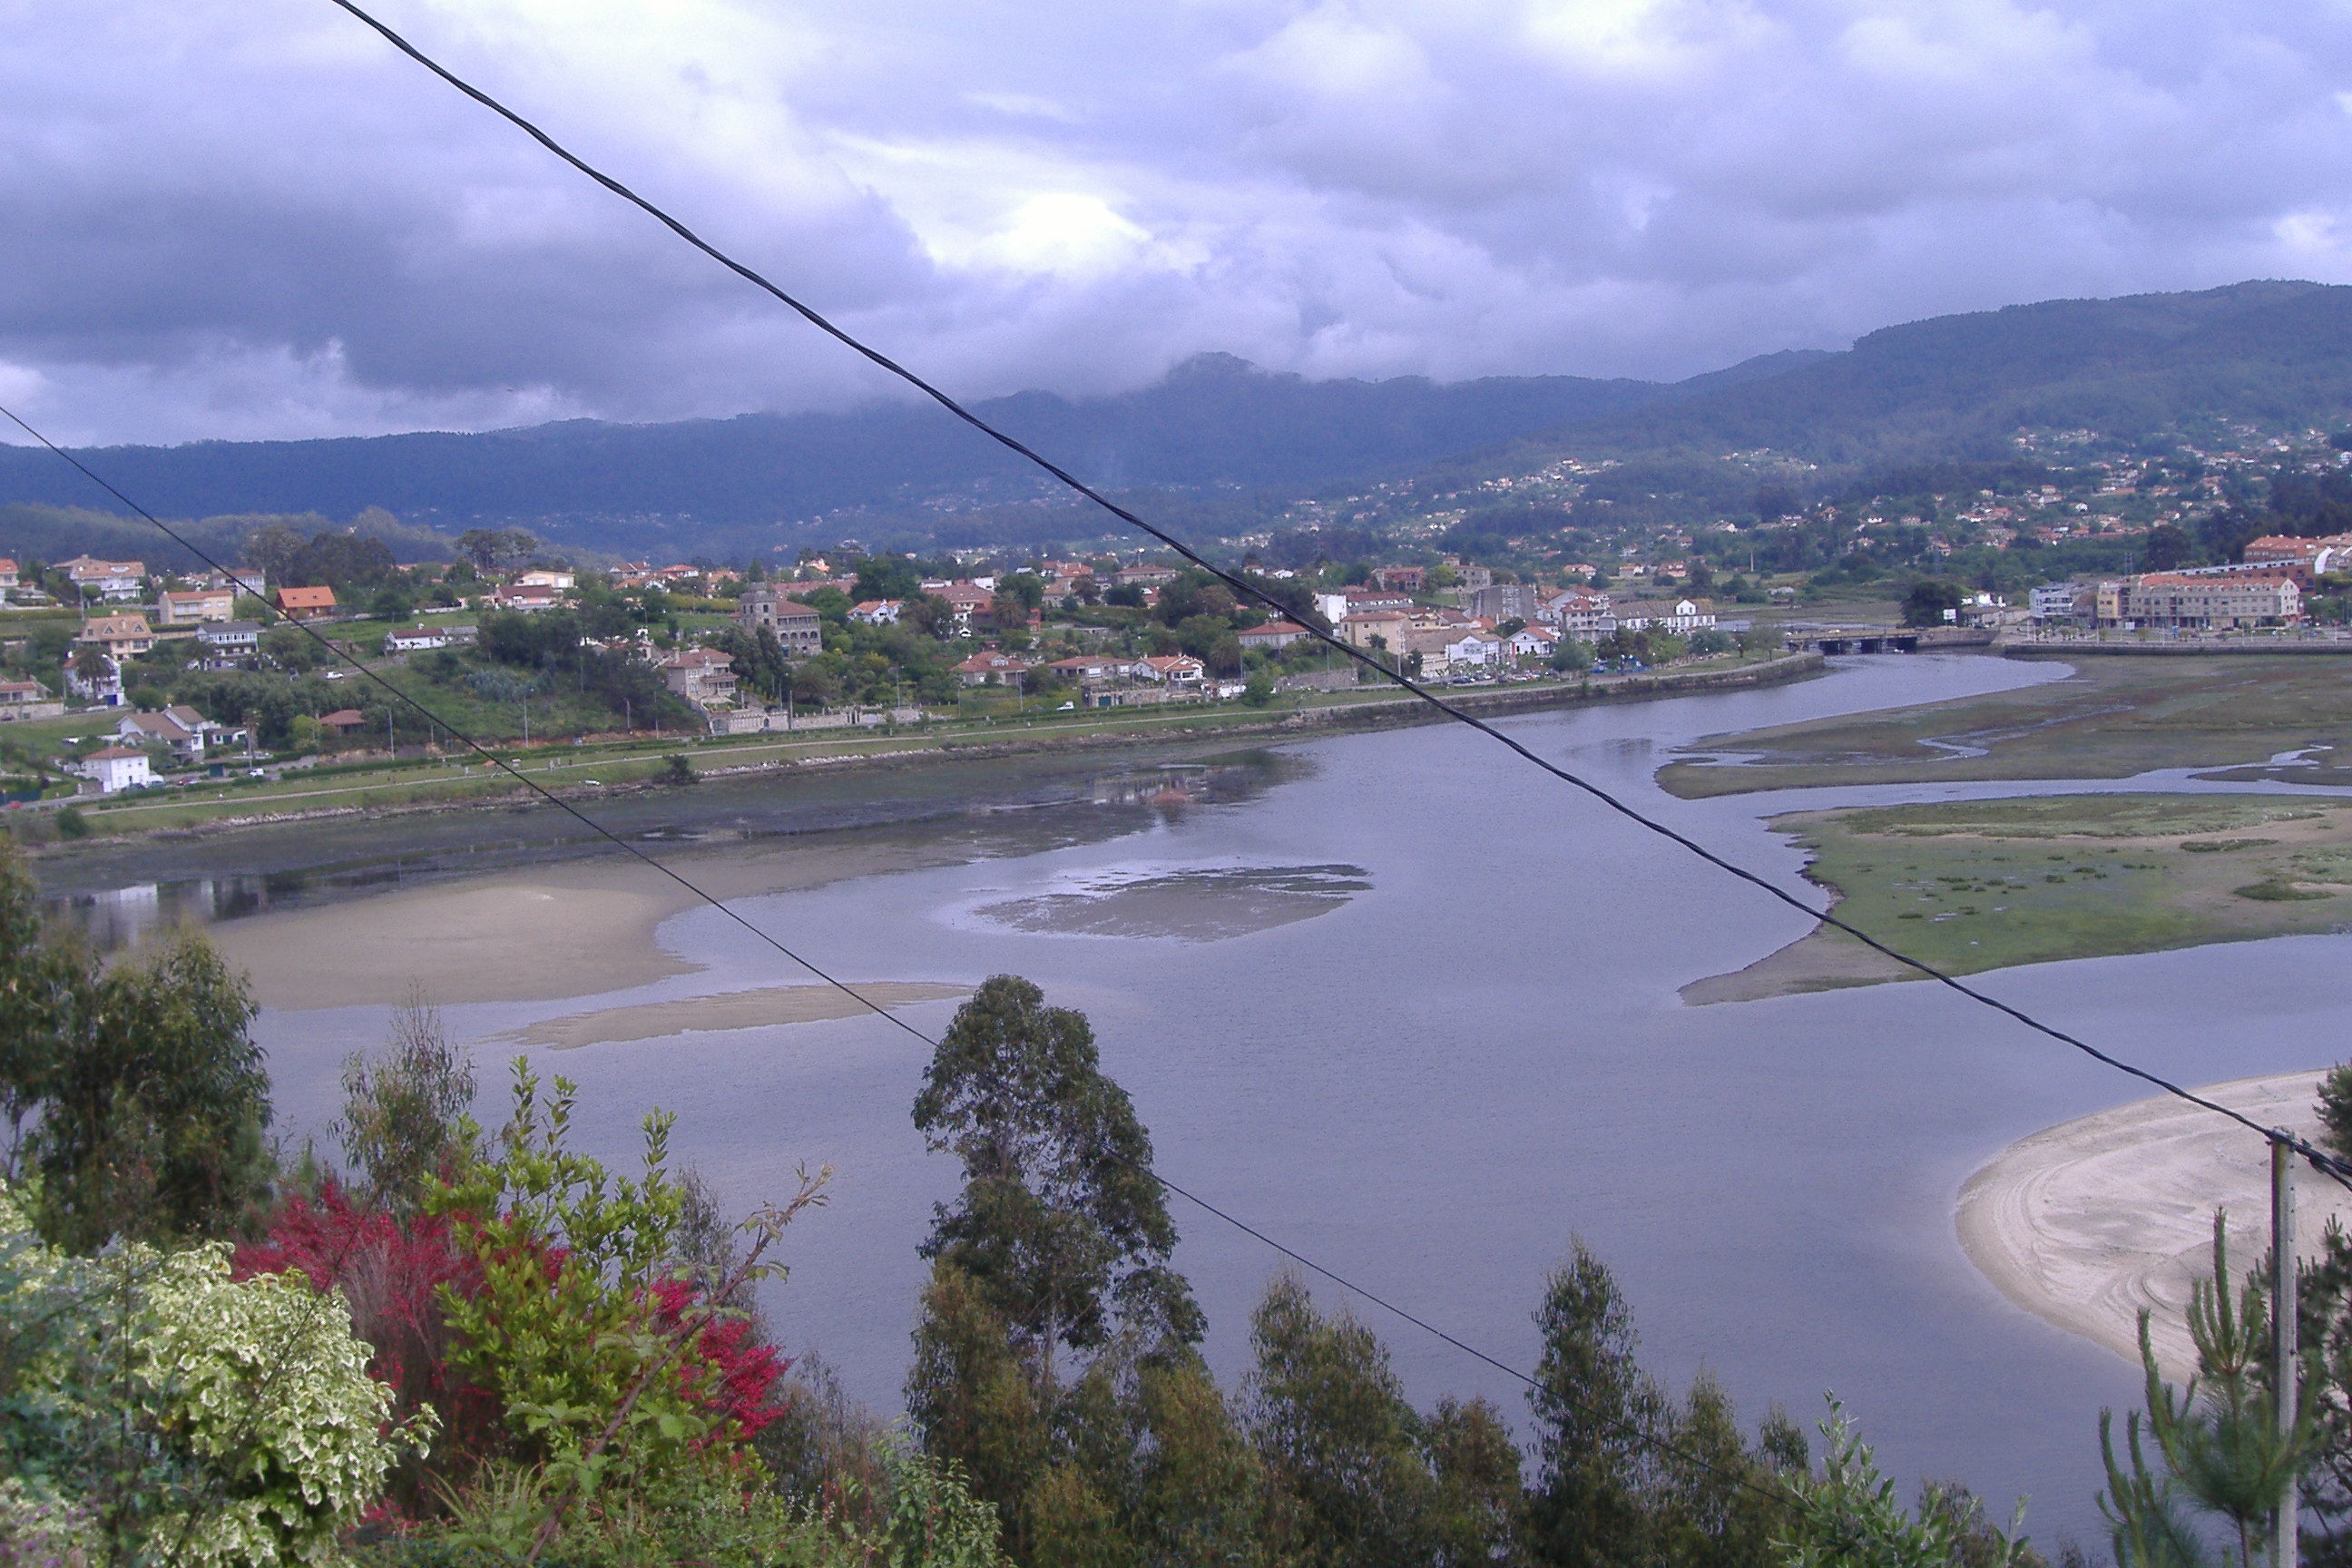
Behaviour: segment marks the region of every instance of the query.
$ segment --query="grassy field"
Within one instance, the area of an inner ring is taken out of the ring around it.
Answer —
[[[2215,776],[2352,786],[2352,659],[2224,656],[2172,659],[2085,658],[2074,677],[2062,682],[1983,697],[1859,714],[1710,739],[1704,751],[1755,754],[1754,763],[1734,766],[1671,763],[1658,776],[1663,788],[1684,798],[1814,785],[1940,781],[2125,777],[2152,769],[2190,767],[2229,770]],[[2313,750],[2306,765],[2273,767],[2272,757]]]
[[[2335,931],[2352,924],[2352,802],[2275,797],[2126,795],[1971,802],[1791,814],[1771,821],[1814,853],[1808,876],[1839,895],[1839,917],[1911,955],[1959,973],[2024,963],[2188,947],[2213,942]],[[1916,976],[1839,933],[1819,931],[1737,975],[1699,982],[1692,1000],[1733,1000]]]

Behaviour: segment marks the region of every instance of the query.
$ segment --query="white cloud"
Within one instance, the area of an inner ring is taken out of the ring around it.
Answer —
[[[1053,1],[980,11],[930,0],[383,0],[390,22],[721,244],[963,392],[1097,391],[1141,383],[1191,353],[1218,349],[1308,374],[1685,374],[1784,346],[1832,344],[1889,321],[2032,298],[2213,285],[2252,276],[2352,277],[2339,175],[2352,152],[2352,38],[2312,0],[1213,0],[1139,8]],[[575,415],[635,419],[844,404],[885,391],[874,374],[314,0],[0,0],[0,382],[78,437],[172,439],[492,425]]]

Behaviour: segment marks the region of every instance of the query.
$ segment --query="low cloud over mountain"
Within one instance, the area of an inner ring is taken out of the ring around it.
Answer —
[[[1141,385],[1202,350],[1311,376],[1560,373],[1671,378],[1783,347],[1835,347],[1885,322],[2033,299],[2294,276],[2342,281],[2352,19],[2320,5],[1598,0],[972,6],[899,0],[838,8],[793,0],[386,0],[386,19],[705,231],[963,393],[1097,393]],[[0,14],[0,395],[71,442],[308,436],[847,406],[882,392],[873,374],[408,64],[324,0],[108,0],[47,7],[18,0]]]

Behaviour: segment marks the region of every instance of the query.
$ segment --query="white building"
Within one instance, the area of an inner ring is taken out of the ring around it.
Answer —
[[[1713,626],[1717,619],[1710,601],[1685,598],[1671,602],[1639,603],[1623,605],[1615,616],[1618,628],[1627,630],[1644,629],[1679,634]]]
[[[198,631],[197,639],[205,650],[205,668],[215,669],[236,668],[240,660],[257,657],[260,627],[257,622],[227,621],[205,625]]]
[[[110,794],[152,784],[153,779],[145,752],[123,747],[108,747],[84,756],[76,766],[82,778],[96,785],[98,794]]]

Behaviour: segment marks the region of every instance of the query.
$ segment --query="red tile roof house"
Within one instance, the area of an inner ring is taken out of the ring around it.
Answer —
[[[1281,648],[1310,635],[1306,627],[1286,620],[1276,620],[1239,632],[1236,638],[1244,648],[1276,649]]]
[[[1016,684],[1028,673],[1031,667],[1026,663],[998,652],[989,651],[972,656],[955,666],[953,669],[964,686],[973,687],[995,684]]]
[[[364,726],[367,721],[364,715],[357,710],[345,709],[320,715],[320,722],[324,726],[336,731],[339,735],[347,734]]]
[[[283,615],[297,620],[323,618],[334,615],[338,605],[331,587],[320,586],[281,587],[277,594],[277,606]]]
[[[697,705],[735,700],[739,677],[731,670],[732,656],[718,649],[692,648],[662,659],[660,667],[669,689]]]

